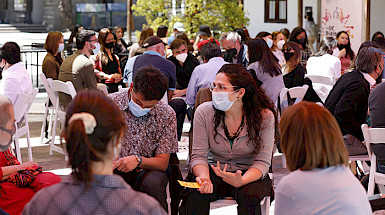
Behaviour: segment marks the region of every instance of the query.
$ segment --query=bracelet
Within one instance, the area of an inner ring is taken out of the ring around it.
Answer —
[[[141,156],[139,155],[135,155],[135,157],[138,162],[137,168],[139,166],[140,166],[143,160]]]

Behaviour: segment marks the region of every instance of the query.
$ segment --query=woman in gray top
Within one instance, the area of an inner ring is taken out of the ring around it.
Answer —
[[[226,64],[219,71],[210,89],[212,93],[213,101],[204,103],[197,108],[194,119],[194,130],[193,147],[191,161],[191,169],[195,176],[200,188],[192,190],[187,199],[187,214],[209,214],[210,202],[225,197],[231,196],[238,202],[238,214],[260,214],[260,202],[270,190],[271,182],[267,174],[270,167],[275,134],[276,116],[274,106],[244,67],[238,64]]]
[[[268,47],[266,43],[263,39],[253,39],[248,41],[248,45],[249,63],[248,69],[252,76],[256,79],[259,84],[265,91],[268,97],[275,103],[281,91],[285,86],[281,69],[276,58]]]
[[[66,141],[66,149],[69,159],[69,164],[72,168],[72,175],[65,179],[60,183],[45,189],[37,193],[24,209],[23,214],[33,215],[43,214],[47,215],[54,214],[88,214],[92,215],[103,214],[157,214],[166,215],[165,211],[155,199],[143,193],[134,191],[121,177],[113,174],[113,168],[112,161],[118,156],[121,147],[120,140],[126,127],[124,117],[113,101],[104,95],[96,91],[80,91],[67,108],[66,122],[63,134]]]

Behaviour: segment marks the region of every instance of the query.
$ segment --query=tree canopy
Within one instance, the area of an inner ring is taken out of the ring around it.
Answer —
[[[223,32],[227,31],[231,31],[235,28],[240,28],[248,24],[249,20],[243,9],[243,5],[237,0],[184,0],[184,6],[182,9],[185,13],[179,13],[176,15],[172,15],[172,0],[138,0],[132,7],[134,14],[144,16],[148,24],[147,25],[156,30],[159,25],[166,25],[171,30],[174,23],[178,21],[183,23],[188,35],[193,35],[198,32],[199,26],[203,24],[208,25],[214,30]],[[180,4],[181,0],[175,0]]]

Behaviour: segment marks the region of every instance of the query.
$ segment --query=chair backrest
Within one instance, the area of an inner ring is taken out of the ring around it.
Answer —
[[[313,75],[307,74],[304,76],[308,78],[311,80],[313,84],[316,83],[328,85],[332,86],[335,84],[335,80],[334,77],[330,76]]]
[[[291,105],[291,103],[288,98],[288,93],[291,98],[291,99],[295,99],[295,102],[292,104],[295,104],[301,102],[306,93],[308,89],[308,85],[302,85],[304,86],[289,88],[283,88],[280,93],[279,98],[277,101],[277,106],[279,110],[280,114],[282,114],[285,109],[289,106]]]
[[[45,89],[47,93],[48,97],[52,104],[56,104],[56,96],[55,96],[53,91],[50,86],[46,77],[44,73],[40,73],[42,74],[39,74],[40,79],[42,82]]]
[[[47,79],[48,82],[53,92],[57,93],[59,92],[64,93],[70,95],[73,99],[76,95],[76,91],[74,87],[72,82],[70,81],[65,82],[58,80]]]
[[[363,133],[364,139],[366,146],[370,158],[371,160],[372,152],[370,145],[373,144],[385,143],[385,128],[369,128],[367,124],[363,124],[361,127]]]
[[[15,118],[16,122],[18,122],[22,119],[25,114],[27,114],[33,102],[34,101],[39,90],[36,88],[34,88],[31,93],[25,94],[21,93],[17,93],[17,95],[16,100],[13,106],[14,106]]]

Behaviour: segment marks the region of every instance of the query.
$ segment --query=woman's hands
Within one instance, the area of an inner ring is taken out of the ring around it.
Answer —
[[[30,161],[26,162],[20,165],[19,166],[18,170],[24,170],[28,168],[29,167],[39,166],[38,163],[37,163],[33,161]]]
[[[346,55],[346,50],[344,47],[340,52],[338,57],[341,58],[345,57]]]
[[[201,186],[198,189],[198,191],[202,194],[209,194],[213,193],[213,185],[210,179],[209,178],[201,177],[196,177],[196,179],[197,183]]]
[[[118,73],[114,73],[116,74],[107,75],[109,74],[104,74],[104,75],[103,77],[108,80],[113,81],[115,82],[113,83],[117,83],[121,81],[122,80],[122,76]]]
[[[226,172],[227,166],[227,164],[226,163],[223,170],[221,170],[219,161],[217,161],[217,166],[211,165],[211,167],[217,176],[221,177],[225,182],[235,187],[240,187],[244,185],[243,183],[242,176],[242,171],[238,170],[237,169],[236,173]]]

